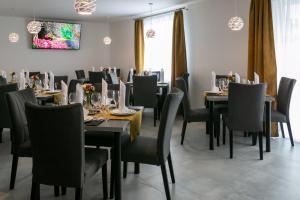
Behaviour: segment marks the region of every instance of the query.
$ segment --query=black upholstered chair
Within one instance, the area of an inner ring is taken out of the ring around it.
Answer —
[[[11,125],[12,149],[11,147],[13,158],[11,176],[10,185],[10,189],[14,189],[15,182],[19,157],[32,157],[31,145],[29,137],[29,133],[27,125],[27,119],[25,113],[25,102],[37,103],[36,98],[32,89],[27,89],[25,90],[11,92],[7,93],[7,102],[10,114],[11,121]]]
[[[106,163],[108,159],[108,151],[106,150],[93,148],[85,148],[84,135],[84,129],[83,110],[81,104],[76,104],[64,106],[57,106],[53,107],[35,105],[30,103],[26,103],[26,114],[28,122],[28,127],[32,144],[33,162],[33,173],[31,199],[39,199],[39,188],[40,184],[68,187],[76,188],[75,200],[81,200],[85,179],[91,177],[97,173],[100,168],[102,168],[102,175],[104,199],[107,199],[107,168]]]
[[[127,78],[127,82],[130,82],[130,72],[129,70]],[[136,70],[134,68],[133,72],[133,76],[137,74]]]
[[[89,82],[93,84],[98,83],[102,83],[102,79],[106,80],[106,72],[102,71],[103,72],[95,72],[89,71]]]
[[[285,137],[283,125],[283,123],[286,123],[288,128],[289,136],[292,147],[294,144],[291,126],[290,121],[289,111],[290,107],[290,103],[292,95],[293,89],[296,83],[296,81],[297,80],[284,77],[282,77],[280,81],[277,98],[276,97],[277,103],[277,109],[271,111],[271,121],[280,123],[281,130],[283,138],[284,137]]]
[[[159,71],[152,71],[152,75],[153,75],[157,76],[157,80],[158,82],[161,81],[161,72]]]
[[[147,164],[161,166],[162,175],[166,194],[167,200],[170,200],[171,198],[169,190],[168,180],[165,162],[168,160],[171,178],[174,185],[175,179],[172,163],[170,148],[170,142],[172,134],[172,130],[177,112],[178,108],[183,96],[183,92],[175,88],[167,95],[162,112],[161,121],[158,132],[158,137],[154,138],[143,136],[138,136],[135,141],[127,144],[122,150],[122,161],[124,161],[124,177],[126,177],[127,169],[127,162],[131,162]]]
[[[119,81],[117,75],[113,72],[111,72],[107,74],[107,80],[108,84],[116,84],[114,85],[119,84]]]
[[[247,84],[229,83],[228,106],[228,115],[224,117],[223,123],[228,127],[230,134],[229,133],[230,153],[230,158],[233,159],[233,131],[244,131],[259,135],[259,149],[260,159],[263,160],[263,140],[262,136],[263,130],[264,110],[266,90],[266,84],[246,85]],[[227,128],[223,128],[223,137],[225,137],[226,129]]]
[[[11,130],[12,124],[11,126],[11,121],[9,109],[7,104],[6,95],[8,92],[17,91],[18,89],[18,87],[16,83],[12,84],[0,85],[0,108],[1,112],[0,117],[0,143],[2,143],[2,136],[3,128],[10,128]]]
[[[75,70],[76,75],[77,79],[85,79],[86,77],[85,78],[85,74],[84,70]]]
[[[187,91],[189,91],[189,78],[190,74],[188,73],[184,73],[182,76],[182,77],[185,81],[187,87]]]
[[[158,115],[158,103],[157,90],[158,92],[157,85],[157,76],[153,75],[155,76],[133,76],[133,97],[134,105],[137,106],[143,106],[146,108],[153,108],[154,110],[154,126],[156,126],[156,122]]]
[[[8,84],[7,83],[7,82],[6,78],[5,78],[1,76],[0,77],[0,85]]]
[[[71,93],[75,93],[76,91],[76,85],[78,84],[82,84],[85,82],[81,79],[72,79],[69,84],[68,89],[68,93],[70,94]]]
[[[182,101],[184,113],[184,119],[181,136],[181,144],[183,144],[185,136],[186,129],[187,123],[194,122],[208,122],[209,120],[209,110],[206,108],[192,109],[191,107],[187,89],[187,86],[185,81],[182,77],[178,77],[177,79],[176,77],[176,87],[182,90],[184,93],[183,101]]]
[[[55,76],[54,78],[54,82],[57,86],[57,89],[61,89],[61,81],[64,81],[67,85],[68,81],[68,76]]]

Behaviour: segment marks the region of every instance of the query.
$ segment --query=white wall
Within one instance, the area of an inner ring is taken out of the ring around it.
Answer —
[[[218,74],[227,74],[231,70],[240,73],[242,78],[246,76],[247,66],[248,27],[248,17],[250,5],[250,0],[234,1],[236,0],[203,0],[198,3],[188,6],[189,10],[185,12],[185,26],[188,61],[188,70],[190,74],[190,90],[192,103],[193,107],[203,106],[203,98],[202,94],[204,90],[209,90],[210,76],[212,69]],[[124,73],[127,73],[128,69],[134,65],[134,21],[132,20],[111,23],[111,33],[113,41],[111,49],[111,64],[122,68]],[[244,20],[245,26],[243,30],[239,32],[233,32],[228,30],[227,25],[229,18],[235,15],[234,10],[235,2],[238,2],[238,13]]]
[[[58,75],[68,75],[70,79],[75,77],[75,70],[84,68],[89,69],[93,66],[110,65],[110,49],[103,44],[102,40],[105,35],[109,34],[109,25],[102,23],[92,23],[78,22],[82,24],[80,50],[53,50],[31,49],[31,35],[27,32],[26,27],[28,22],[25,18],[9,17],[0,17],[0,69],[3,69],[9,72],[13,71],[18,72],[23,68],[27,68],[31,71],[39,71],[43,72],[51,70]],[[7,36],[12,32],[17,32],[20,37],[19,43],[10,43]]]

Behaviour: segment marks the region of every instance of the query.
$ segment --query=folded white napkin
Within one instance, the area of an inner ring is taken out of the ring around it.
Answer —
[[[22,90],[26,88],[26,83],[24,71],[23,70],[20,72],[20,76],[19,83],[20,83],[19,90]]]
[[[103,67],[101,65],[100,70],[101,73],[103,71]]]
[[[25,79],[26,77],[26,81],[29,85],[30,83],[29,70],[26,70],[26,75]]]
[[[74,102],[79,103],[83,104],[84,94],[82,86],[78,83],[76,86],[76,101]]]
[[[260,83],[259,76],[255,71],[254,73],[254,84],[259,84]]]
[[[211,76],[211,91],[217,92],[218,91],[219,91],[218,87],[216,87],[216,74],[213,70],[211,73],[212,78]]]
[[[43,73],[45,74],[44,77],[44,89],[47,90],[49,89],[49,81],[48,72]]]
[[[111,71],[111,67],[108,68],[108,73],[112,72]]]
[[[160,82],[164,82],[164,70],[165,69],[161,68],[160,77]]]
[[[4,78],[6,79],[7,77],[7,75],[6,71],[2,70],[0,75]]]
[[[54,91],[55,90],[54,85],[54,75],[51,71],[49,74],[50,74],[50,82],[49,83],[50,91]]]
[[[67,105],[68,103],[68,87],[66,83],[62,80],[61,81],[62,96],[61,99],[62,97],[61,101],[62,105]]]
[[[237,73],[235,73],[235,83],[240,83],[241,82],[240,77],[241,76]]]
[[[92,72],[95,72],[95,67],[92,67]]]
[[[126,92],[126,88],[125,84],[121,81],[120,82],[119,100],[119,111],[125,111],[126,109],[125,100]]]
[[[133,82],[133,78],[134,70],[132,67],[130,70],[130,76],[129,74],[130,78],[129,76],[129,82],[132,83]]]
[[[103,79],[102,80],[102,99],[103,105],[106,105],[107,101],[106,103],[107,99],[107,96],[108,86],[107,82]]]
[[[117,68],[115,66],[113,69],[115,74],[117,74]]]

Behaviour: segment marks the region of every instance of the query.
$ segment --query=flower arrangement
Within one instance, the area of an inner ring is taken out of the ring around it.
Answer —
[[[32,76],[31,75],[31,79],[34,81],[35,81],[39,80],[39,76],[37,74]]]
[[[82,87],[85,94],[86,95],[90,95],[95,92],[95,87],[91,84],[83,84]]]

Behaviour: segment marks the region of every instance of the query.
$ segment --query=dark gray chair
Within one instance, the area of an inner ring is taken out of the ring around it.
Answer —
[[[294,144],[291,126],[290,121],[289,111],[290,107],[290,103],[292,95],[293,89],[296,83],[296,81],[297,80],[284,77],[282,77],[280,81],[277,98],[276,97],[277,103],[277,109],[271,111],[271,121],[280,123],[280,125],[282,133],[283,138],[285,137],[283,125],[283,123],[286,123],[288,128],[289,136],[292,147]]]
[[[83,81],[86,77],[85,78],[85,74],[84,70],[75,70],[76,75],[77,79],[83,79]]]
[[[16,83],[12,84],[0,85],[0,108],[1,112],[0,119],[0,143],[2,143],[2,136],[3,128],[10,128],[10,130],[12,126],[11,123],[10,113],[8,107],[6,98],[6,94],[9,92],[16,91],[18,90],[18,87]]]
[[[6,78],[5,78],[1,76],[0,77],[0,85],[4,85],[8,83],[7,82]]]
[[[12,92],[7,93],[7,102],[9,110],[11,122],[11,128],[12,148],[11,146],[13,156],[11,176],[10,185],[10,189],[14,189],[15,182],[19,157],[32,157],[31,145],[29,135],[27,124],[27,119],[25,113],[25,102],[37,103],[36,98],[32,89],[28,89],[24,90]]]
[[[57,89],[61,89],[61,81],[64,81],[67,85],[68,83],[68,76],[54,76],[54,82],[57,86],[56,90]]]
[[[40,188],[40,184],[68,187],[76,188],[75,200],[81,200],[85,179],[92,177],[102,168],[102,178],[104,199],[107,199],[107,168],[106,163],[108,159],[108,151],[106,150],[93,148],[85,148],[84,135],[84,129],[83,110],[81,104],[76,104],[64,106],[42,106],[26,103],[26,114],[28,122],[28,127],[32,146],[33,160],[33,173],[31,199],[39,199]]]
[[[157,76],[153,75],[155,76],[133,76],[133,101],[135,106],[144,106],[144,108],[153,108],[154,110],[154,126],[156,126],[156,122],[158,115],[158,103],[157,90],[158,92],[157,83]]]
[[[187,86],[185,81],[182,77],[178,77],[177,79],[176,77],[176,87],[182,90],[184,93],[183,102],[182,100],[184,115],[184,119],[181,136],[181,144],[182,146],[184,141],[186,129],[187,123],[196,122],[208,122],[209,120],[209,110],[206,108],[192,109],[191,107],[187,89]]]
[[[160,82],[161,80],[161,72],[159,71],[152,71],[152,75],[158,76],[157,77],[157,81]]]
[[[228,106],[228,116],[225,116],[223,122],[228,128],[230,133],[229,135],[230,151],[230,158],[233,159],[233,131],[244,131],[259,135],[259,146],[260,160],[263,160],[263,140],[262,136],[263,130],[264,110],[266,90],[266,84],[246,85],[247,84],[229,83]],[[225,137],[226,129],[227,128],[223,128],[223,137]]]
[[[107,74],[108,81],[107,79],[108,84],[112,84],[116,85],[120,83],[119,82],[117,75],[113,72],[111,72]]]
[[[89,71],[89,82],[93,84],[98,83],[102,83],[102,79],[106,80],[106,73],[104,71],[100,72],[95,72]]]
[[[68,93],[70,94],[71,93],[75,93],[76,91],[76,85],[78,84],[82,84],[85,82],[81,79],[72,79],[69,84],[68,89]]]
[[[170,148],[170,142],[172,134],[172,130],[179,105],[183,97],[183,92],[178,89],[173,88],[166,98],[163,108],[162,112],[161,121],[158,132],[158,137],[154,138],[143,136],[138,136],[135,141],[127,144],[122,150],[122,161],[124,161],[124,169],[123,167],[125,178],[127,171],[127,162],[131,162],[147,164],[161,166],[162,173],[164,185],[167,200],[170,200],[171,198],[169,190],[168,180],[165,162],[168,160],[171,178],[174,185],[175,179],[172,163]]]
[[[130,80],[130,72],[129,70],[127,78],[127,82],[131,81]],[[133,72],[133,76],[136,75],[136,70],[134,68]]]

